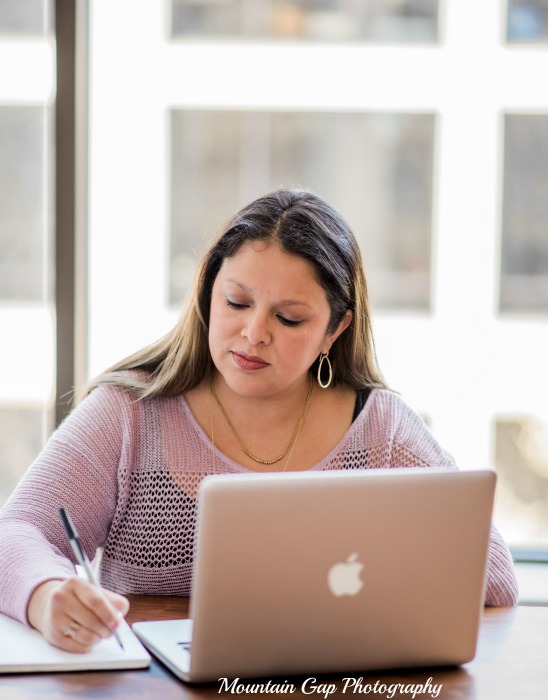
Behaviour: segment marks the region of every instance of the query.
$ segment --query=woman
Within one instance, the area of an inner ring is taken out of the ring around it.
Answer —
[[[451,457],[438,445],[419,417],[385,386],[375,360],[365,279],[358,245],[346,222],[320,198],[305,191],[281,190],[254,201],[232,218],[204,257],[189,307],[171,334],[111,368],[89,387],[88,395],[57,430],[0,515],[1,610],[39,629],[51,643],[71,651],[85,651],[114,629],[129,607],[123,593],[190,594],[196,498],[201,478],[212,473],[430,466],[455,466]],[[515,605],[517,591],[511,556],[497,531],[493,527],[490,545],[486,605]],[[56,512],[61,505],[69,509],[90,558],[101,548],[100,576],[107,600],[84,581],[74,577],[71,553]]]

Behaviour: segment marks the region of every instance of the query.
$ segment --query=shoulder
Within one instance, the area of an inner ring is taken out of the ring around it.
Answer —
[[[177,434],[177,428],[185,421],[185,415],[181,408],[180,397],[172,398],[139,398],[134,392],[123,387],[105,384],[101,384],[95,388],[78,404],[57,429],[51,439],[52,443],[78,452],[95,454],[100,451],[118,456],[122,449],[131,451],[137,445],[152,449],[159,449],[158,444],[168,432]]]
[[[140,399],[131,388],[108,382],[96,384],[89,392],[73,409],[56,431],[63,433],[74,431],[81,435],[103,431],[107,434],[114,432],[127,431],[127,426],[136,421],[150,403],[158,400]]]
[[[131,410],[132,407],[138,400],[137,396],[128,389],[118,386],[105,383],[96,386],[77,404],[69,416],[67,420],[70,420],[74,415],[83,414],[107,414],[117,415],[119,411],[124,413]]]
[[[363,419],[373,423],[387,427],[402,426],[418,424],[424,425],[424,421],[398,394],[386,389],[372,389],[365,404],[363,414]]]
[[[48,448],[56,447],[63,450],[72,450],[82,454],[95,453],[101,450],[113,451],[120,442],[122,434],[127,433],[126,426],[131,422],[132,408],[132,398],[129,393],[116,387],[100,385],[94,389],[76,405],[54,432],[48,442]]]
[[[398,467],[403,464],[418,465],[454,466],[454,460],[439,444],[422,417],[413,409],[398,395],[388,390],[374,389],[371,394],[365,407],[358,419],[361,423],[361,427],[369,442],[377,444],[381,443],[388,445],[394,462]]]
[[[420,417],[395,393],[386,389],[371,389],[360,412],[356,415],[352,425],[351,432],[355,434],[355,440],[365,440],[369,443],[390,442],[399,432],[402,425],[407,430],[411,424],[422,422]]]

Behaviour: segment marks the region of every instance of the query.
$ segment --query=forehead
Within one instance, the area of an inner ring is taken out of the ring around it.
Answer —
[[[232,256],[224,260],[216,280],[220,284],[233,284],[251,292],[266,292],[284,299],[317,296],[327,299],[325,291],[319,282],[314,266],[308,261],[298,255],[286,252],[276,243],[261,241],[252,241],[245,244]]]

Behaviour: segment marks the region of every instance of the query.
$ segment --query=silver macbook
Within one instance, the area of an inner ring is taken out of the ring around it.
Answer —
[[[315,472],[212,476],[203,480],[200,493],[191,619],[135,623],[132,628],[144,645],[182,680],[192,682],[216,681],[220,679],[366,671],[379,669],[461,664],[474,658],[484,596],[486,564],[496,475],[491,471],[458,471],[427,468],[326,472]]]

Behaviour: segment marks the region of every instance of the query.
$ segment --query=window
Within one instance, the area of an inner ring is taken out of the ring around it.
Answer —
[[[362,0],[353,3],[340,0],[269,0],[259,3],[253,0],[172,0],[172,32],[174,37],[240,38],[260,40],[352,41],[416,43],[437,41],[438,0]]]
[[[45,438],[52,397],[53,371],[53,315],[51,305],[52,266],[52,206],[52,137],[53,49],[51,33],[51,3],[39,0],[7,0],[0,4],[0,64],[10,69],[0,72],[0,332],[2,339],[0,347],[0,505],[39,450]]]
[[[25,37],[46,35],[51,29],[51,4],[46,0],[25,0],[25,3],[20,0],[3,0],[0,4],[0,35],[9,36],[25,36]]]
[[[507,37],[509,42],[516,43],[536,43],[548,41],[548,2],[545,0],[508,0]]]
[[[17,106],[5,105],[0,107],[0,152],[2,156],[0,163],[0,219],[2,223],[0,230],[0,299],[4,302],[31,302],[40,303],[44,300],[46,242],[44,234],[45,207],[45,143],[46,115],[44,107],[35,106]]]
[[[503,312],[548,313],[548,237],[547,232],[548,210],[548,115],[505,115],[502,251],[500,305]]]
[[[170,301],[179,304],[191,281],[196,253],[231,213],[258,196],[283,185],[312,189],[344,213],[360,241],[369,275],[376,308],[428,310],[430,302],[430,273],[434,116],[427,115],[319,112],[252,112],[177,110],[172,113],[172,221]],[[210,203],[219,203],[216,212]]]
[[[42,447],[44,438],[44,417],[43,412],[40,408],[26,407],[18,407],[12,404],[8,407],[0,407],[0,507],[5,502],[25,470],[32,462]]]
[[[495,457],[498,476],[498,513],[501,519],[511,523],[514,534],[514,545],[527,550],[536,549],[546,549],[548,538],[548,510],[546,506],[548,499],[548,426],[537,419],[524,416],[520,417],[497,418],[495,425]]]

